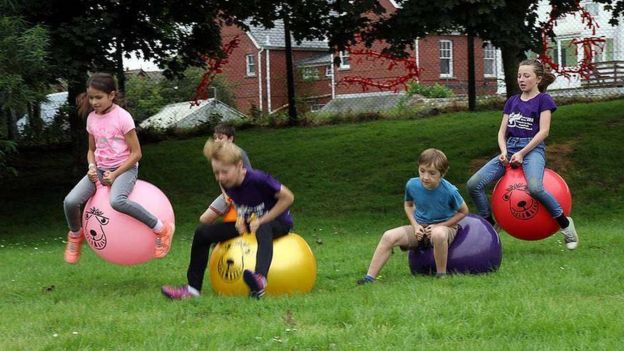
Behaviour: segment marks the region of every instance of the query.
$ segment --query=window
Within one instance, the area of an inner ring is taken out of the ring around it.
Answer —
[[[592,47],[595,52],[593,58],[593,62],[598,62],[613,61],[614,57],[614,45],[613,38],[605,38],[606,41]]]
[[[333,68],[330,64],[329,66],[326,66],[325,71],[325,77],[332,77],[333,75]]]
[[[311,112],[315,112],[319,111],[326,105],[318,103],[317,103],[313,103],[309,105],[310,109]]]
[[[304,67],[302,70],[302,78],[305,80],[317,80],[320,78],[319,75],[319,70],[315,67]]]
[[[246,75],[249,76],[255,76],[256,74],[256,69],[255,58],[253,54],[248,54],[250,55],[246,55]]]
[[[342,69],[350,69],[350,61],[349,52],[347,51],[341,51],[339,56],[340,58],[340,63],[339,68]]]
[[[598,16],[599,14],[599,4],[595,3],[588,3],[584,5],[586,11],[592,16]]]
[[[492,77],[496,75],[496,49],[492,44],[488,42],[484,47],[484,77]]]
[[[453,52],[452,41],[446,40],[441,40],[439,43],[440,52],[439,56],[440,60],[440,77],[453,77],[453,58],[452,56]]]
[[[561,51],[560,60],[559,64],[563,67],[572,67],[577,66],[579,61],[577,57],[577,45],[572,43],[572,39],[567,39],[563,40],[560,40],[560,45]]]

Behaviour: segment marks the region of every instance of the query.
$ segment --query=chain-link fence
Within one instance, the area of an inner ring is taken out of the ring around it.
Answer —
[[[468,38],[462,34],[434,35],[414,40],[414,49],[409,51],[407,58],[394,59],[382,53],[383,43],[368,49],[357,46],[343,52],[330,53],[327,42],[315,41],[293,42],[292,50],[295,100],[298,112],[318,111],[332,113],[386,112],[398,109],[445,104],[460,108],[467,105],[469,67]],[[555,37],[550,38],[542,57],[550,58],[557,80],[548,88],[551,95],[583,99],[590,97],[594,99],[621,96],[624,82],[624,61],[622,57],[622,27],[608,24],[611,14],[601,4],[585,1],[581,3],[583,10],[554,19],[550,17],[551,8],[546,2],[539,7],[540,21],[547,23],[552,20]],[[220,75],[226,83],[214,95],[226,94],[234,97],[234,108],[251,117],[287,111],[289,102],[285,43],[283,25],[277,21],[273,29],[253,28],[246,32],[234,27],[224,29],[224,43],[237,38],[237,47],[231,54]],[[504,100],[505,88],[501,51],[488,42],[474,38],[474,68],[477,104]],[[596,30],[583,21],[583,12],[589,13],[598,25]],[[528,53],[536,57],[541,53]]]

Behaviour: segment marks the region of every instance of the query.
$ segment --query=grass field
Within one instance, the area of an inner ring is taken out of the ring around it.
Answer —
[[[374,248],[384,230],[405,223],[402,204],[405,181],[416,174],[415,160],[422,150],[431,146],[444,150],[452,166],[446,178],[458,186],[472,210],[464,185],[471,173],[497,151],[495,136],[500,120],[500,112],[459,113],[418,120],[383,121],[312,128],[250,129],[238,133],[239,144],[248,152],[254,167],[268,171],[294,191],[296,197],[293,209],[297,231],[308,241],[318,260],[318,280],[311,294],[286,297],[270,297],[260,301],[239,297],[218,297],[211,290],[208,276],[201,299],[173,302],[162,297],[158,289],[164,284],[184,283],[193,231],[200,213],[219,192],[201,152],[205,137],[144,145],[140,177],[158,186],[168,195],[176,211],[177,229],[172,251],[167,258],[131,268],[109,265],[86,249],[79,264],[72,266],[63,263],[65,226],[61,200],[77,180],[70,176],[68,152],[22,153],[19,179],[0,181],[0,350],[384,350],[399,349],[458,350],[620,350],[624,337],[624,283],[621,223],[624,218],[624,183],[619,146],[624,127],[624,101],[562,106],[555,114],[548,145],[550,166],[565,178],[573,193],[573,214],[581,239],[578,250],[567,252],[559,234],[538,242],[521,241],[502,233],[503,261],[499,271],[489,275],[455,276],[443,281],[409,274],[406,254],[397,250],[376,284],[356,287],[354,282],[365,273]]]

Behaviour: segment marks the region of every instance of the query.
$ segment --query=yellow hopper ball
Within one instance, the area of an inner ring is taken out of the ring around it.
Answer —
[[[268,274],[268,282],[266,290],[267,295],[278,295],[309,292],[315,284],[317,272],[316,260],[309,246],[302,237],[294,233],[290,233],[273,241],[273,258]],[[245,296],[249,294],[249,289],[242,279],[244,269],[254,270],[256,261],[257,243],[255,234],[245,234],[216,245],[209,260],[209,267],[211,284],[215,293],[222,295],[240,295]]]

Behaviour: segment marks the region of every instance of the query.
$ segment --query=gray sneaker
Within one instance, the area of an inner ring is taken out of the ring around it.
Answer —
[[[568,227],[561,230],[562,235],[563,233],[565,243],[567,248],[567,249],[572,250],[576,249],[579,239],[575,228],[574,223],[571,217],[566,217],[569,221],[569,225]]]
[[[497,221],[493,226],[493,227],[498,234],[500,234],[500,233],[502,230],[501,226],[500,226]]]

